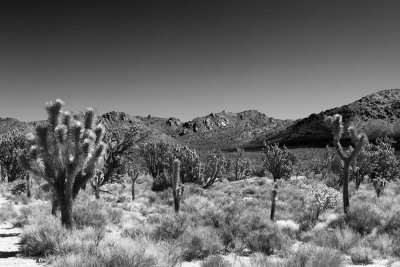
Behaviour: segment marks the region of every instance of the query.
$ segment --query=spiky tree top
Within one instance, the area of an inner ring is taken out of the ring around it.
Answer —
[[[8,181],[12,181],[19,178],[24,176],[24,171],[20,167],[18,163],[18,155],[22,152],[25,147],[26,140],[24,136],[17,129],[0,136],[0,164],[4,169],[8,177]]]
[[[282,178],[289,178],[293,171],[296,159],[293,153],[288,150],[285,146],[281,149],[279,148],[279,144],[277,143],[271,145],[266,143],[264,150],[264,164],[266,168],[272,175],[275,181]]]
[[[74,198],[80,188],[92,175],[107,146],[102,141],[104,132],[104,128],[99,124],[95,126],[95,117],[94,110],[90,108],[85,112],[83,122],[75,118],[68,112],[62,110],[64,103],[59,99],[46,104],[45,108],[48,114],[48,119],[45,124],[36,126],[28,141],[28,152],[19,157],[20,166],[38,176],[43,178],[51,185],[56,188],[60,189],[64,188],[65,192],[71,193],[74,192]]]
[[[333,135],[333,140],[339,156],[343,161],[347,161],[351,162],[355,160],[355,158],[361,151],[364,145],[368,143],[368,138],[364,133],[358,132],[356,128],[353,126],[348,127],[347,129],[350,135],[350,137],[355,146],[353,151],[345,151],[342,146],[340,142],[344,131],[344,128],[342,120],[342,116],[338,114],[333,116],[329,116],[325,117],[324,121],[326,125],[330,128]]]

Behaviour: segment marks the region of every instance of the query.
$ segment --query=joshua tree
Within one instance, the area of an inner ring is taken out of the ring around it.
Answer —
[[[132,196],[132,200],[136,199],[135,198],[135,184],[137,179],[138,179],[140,172],[138,170],[134,170],[131,166],[130,169],[128,171],[128,175],[131,179],[132,183],[131,192]]]
[[[294,169],[295,163],[295,156],[284,146],[281,150],[277,143],[272,145],[265,144],[264,153],[264,164],[266,169],[272,174],[274,182],[274,187],[272,192],[271,207],[270,219],[273,220],[275,212],[276,204],[276,199],[278,192],[278,180],[285,178],[289,178],[292,173]]]
[[[236,152],[234,158],[232,159],[228,159],[227,163],[226,164],[226,171],[229,173],[233,172],[234,173],[235,181],[241,180],[247,178],[251,173],[253,168],[252,167],[252,161],[248,158],[246,157],[244,153],[244,149],[240,148],[236,148]]]
[[[0,165],[2,169],[3,175],[3,180],[8,180],[6,181],[11,182],[19,178],[25,178],[25,173],[20,167],[18,163],[18,156],[22,151],[24,149],[26,140],[24,136],[17,130],[12,131],[0,136]]]
[[[199,179],[203,187],[203,189],[207,189],[222,177],[222,172],[226,163],[226,160],[222,153],[220,149],[215,149],[213,150],[208,152],[205,163],[204,165],[200,163],[198,164]]]
[[[20,154],[19,161],[21,167],[37,176],[46,180],[52,188],[55,195],[53,210],[57,204],[60,205],[61,213],[61,222],[67,228],[72,228],[72,211],[73,201],[81,188],[93,175],[107,146],[102,142],[104,129],[100,124],[94,125],[95,117],[94,110],[90,108],[84,113],[83,124],[77,116],[71,116],[71,114],[62,110],[64,103],[59,99],[46,104],[46,108],[48,115],[48,121],[43,125],[41,124],[35,127],[34,133],[29,137],[27,153]]]
[[[105,140],[108,146],[107,152],[106,152],[103,171],[104,177],[101,182],[100,187],[107,183],[115,182],[112,178],[122,178],[125,174],[124,164],[126,160],[132,158],[133,150],[136,144],[142,141],[149,135],[149,132],[145,132],[142,128],[136,126],[128,128],[123,128],[113,127],[104,123],[106,130],[105,136]],[[118,175],[115,174],[122,174]]]
[[[93,176],[90,182],[95,194],[95,198],[98,199],[100,199],[100,188],[104,179],[104,174],[102,170],[97,170]]]
[[[324,120],[326,124],[330,127],[334,138],[333,142],[337,152],[344,166],[343,169],[343,175],[342,179],[343,183],[343,206],[345,214],[347,214],[349,210],[350,203],[349,202],[349,193],[348,189],[350,169],[351,165],[360,153],[364,146],[364,145],[368,143],[368,138],[364,133],[360,133],[352,126],[347,129],[350,135],[352,142],[355,143],[355,148],[349,151],[345,151],[342,146],[340,142],[343,132],[343,128],[342,115],[337,114],[333,116],[327,116]]]
[[[25,176],[26,182],[27,197],[30,198],[31,198],[31,183],[30,174],[28,171]]]
[[[173,175],[172,179],[173,185],[173,194],[174,202],[175,212],[178,213],[180,209],[180,201],[183,194],[183,187],[180,175],[180,162],[177,158],[173,163]]]
[[[171,182],[168,178],[168,174],[170,174],[172,153],[170,148],[170,144],[162,140],[158,141],[147,142],[140,145],[139,149],[139,153],[143,161],[143,165],[153,178],[152,191],[162,191],[166,189],[171,186]]]

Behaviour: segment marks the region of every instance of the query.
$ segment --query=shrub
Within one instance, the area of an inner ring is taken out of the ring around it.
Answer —
[[[18,215],[13,205],[14,204],[8,203],[4,204],[0,207],[0,222],[3,223],[14,219],[18,217]]]
[[[395,213],[391,214],[384,226],[384,227],[383,231],[387,233],[395,233],[399,231],[400,229],[400,211],[396,211]]]
[[[281,233],[276,229],[271,231],[266,229],[249,233],[246,239],[246,244],[249,249],[254,252],[261,252],[267,255],[270,255],[277,251],[281,249],[283,244],[283,237]]]
[[[74,207],[73,212],[73,218],[76,226],[79,228],[90,226],[97,228],[105,227],[107,224],[107,219],[108,215],[105,206],[103,202],[97,200],[89,201],[85,200],[80,202],[77,201]]]
[[[373,254],[371,249],[367,247],[363,246],[360,245],[351,249],[350,254],[351,259],[353,264],[363,264],[363,265],[372,263],[372,256]]]
[[[33,204],[29,204],[28,206],[22,206],[19,210],[19,214],[17,218],[13,221],[13,226],[16,227],[22,227],[30,223],[40,219],[41,217],[46,216],[50,216],[50,205],[47,203],[37,203]]]
[[[245,207],[236,203],[225,206],[222,212],[222,220],[219,227],[222,241],[225,246],[232,248],[240,248],[241,243],[245,242],[247,235],[252,232],[259,231],[265,229],[274,229],[274,231],[279,231],[274,224],[266,215],[263,210],[256,209],[256,210],[247,210],[243,212],[244,208]]]
[[[302,188],[307,190],[308,195],[313,198],[313,206],[316,210],[316,215],[315,213],[316,219],[323,212],[328,209],[332,209],[340,205],[342,201],[340,192],[321,183],[313,185],[305,184],[306,183],[301,183],[298,185]]]
[[[46,216],[34,222],[26,227],[21,235],[21,249],[24,254],[28,256],[46,256],[52,254],[59,248],[62,240],[64,240],[67,235],[68,231],[63,228],[60,222],[55,217],[51,216]]]
[[[381,218],[377,211],[371,207],[371,204],[365,203],[360,204],[356,204],[351,207],[349,212],[345,219],[350,227],[355,230],[362,234],[366,234],[371,232],[375,228],[379,227],[381,224]]]
[[[293,236],[298,232],[300,228],[298,224],[295,222],[291,220],[277,220],[276,223],[277,227],[284,233],[292,237]]]
[[[183,255],[183,259],[189,261],[196,259],[202,259],[210,255],[215,254],[219,252],[223,249],[222,243],[220,239],[217,231],[211,227],[198,227],[196,228],[188,228],[186,232],[182,236],[182,247],[184,248]]]
[[[232,265],[227,261],[222,257],[223,256],[218,255],[208,256],[201,264],[201,267],[229,267]]]
[[[339,250],[343,252],[343,253],[347,253],[360,242],[361,238],[359,234],[354,232],[348,228],[343,228],[345,229],[325,230],[313,231],[311,242],[317,246],[331,248]]]
[[[332,249],[307,245],[301,247],[298,251],[292,254],[289,258],[284,264],[279,266],[286,267],[297,267],[301,266],[314,267],[337,267],[342,266],[343,258],[341,254],[337,251]]]
[[[118,208],[108,208],[107,211],[107,217],[110,222],[114,224],[119,224],[121,221],[123,217],[124,213],[122,209]]]
[[[103,242],[99,244],[97,249],[91,249],[83,248],[82,250],[67,254],[64,256],[57,257],[53,265],[56,267],[73,267],[77,266],[84,267],[121,267],[125,266],[144,267],[171,267],[178,266],[180,262],[179,258],[180,250],[176,246],[163,242],[159,243],[146,239],[133,240],[131,239],[122,238],[111,242]]]
[[[166,215],[161,218],[161,224],[156,227],[152,234],[152,237],[156,240],[175,240],[179,238],[185,231],[188,226],[187,216],[180,214],[178,215]]]

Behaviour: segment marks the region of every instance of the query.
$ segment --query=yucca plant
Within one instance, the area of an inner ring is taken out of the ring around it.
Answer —
[[[343,163],[343,175],[342,180],[343,184],[343,208],[346,215],[349,211],[350,204],[349,201],[349,192],[348,188],[350,171],[350,167],[362,150],[364,146],[368,143],[368,139],[366,135],[362,132],[358,132],[356,128],[352,126],[348,127],[347,130],[349,133],[352,141],[355,145],[354,149],[352,149],[345,151],[340,142],[344,131],[344,126],[342,120],[342,116],[338,114],[334,115],[325,117],[324,121],[327,126],[331,128],[332,133],[333,137],[333,142],[336,149],[338,155]]]
[[[276,199],[278,192],[278,181],[284,178],[289,178],[293,172],[296,160],[295,155],[285,147],[281,149],[277,143],[271,145],[266,143],[263,151],[264,153],[264,165],[267,171],[268,171],[272,174],[274,182],[274,187],[272,192],[271,207],[270,219],[274,220],[275,211],[276,205]]]
[[[19,162],[21,167],[37,176],[46,180],[52,188],[55,195],[55,205],[59,204],[61,211],[61,222],[67,228],[72,228],[72,211],[73,201],[78,194],[81,188],[93,175],[99,163],[107,146],[102,142],[104,131],[103,125],[95,124],[95,117],[94,110],[90,108],[85,112],[82,122],[77,116],[72,116],[70,112],[63,111],[64,102],[59,99],[46,104],[45,108],[48,114],[48,120],[43,124],[37,125],[29,137],[28,143],[27,152],[20,155]]]

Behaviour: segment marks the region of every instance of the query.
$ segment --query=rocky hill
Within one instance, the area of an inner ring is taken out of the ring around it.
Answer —
[[[400,89],[388,89],[364,97],[350,104],[324,111],[317,114],[312,114],[306,118],[298,120],[288,127],[280,132],[270,136],[267,139],[272,142],[279,142],[291,146],[324,146],[332,141],[331,135],[328,129],[324,126],[323,122],[324,116],[328,115],[341,114],[346,125],[353,124],[358,128],[363,130],[368,136],[372,140],[380,136],[388,135],[398,139],[400,126]],[[260,145],[263,140],[253,140],[254,145]]]
[[[366,132],[370,139],[385,135],[393,136],[400,141],[400,88],[380,91],[364,97],[350,104],[324,111],[317,114],[312,114],[308,117],[294,121],[290,120],[281,120],[269,117],[255,110],[250,110],[237,113],[227,112],[213,113],[184,122],[172,117],[168,118],[131,116],[123,112],[114,111],[103,114],[98,118],[109,127],[120,127],[127,128],[138,125],[151,134],[144,140],[157,140],[162,139],[167,141],[185,144],[197,149],[208,149],[214,147],[219,147],[225,150],[232,150],[237,147],[242,147],[248,150],[257,150],[262,148],[264,140],[281,143],[291,147],[314,146],[324,146],[332,141],[331,132],[322,124],[325,115],[341,114],[346,125],[352,123]],[[28,132],[35,125],[40,122],[25,123],[12,118],[0,119],[0,135],[10,131],[15,128],[24,133]]]
[[[204,148],[219,147],[226,150],[231,150],[237,147],[246,147],[250,148],[250,143],[256,138],[263,138],[283,130],[294,122],[290,120],[281,120],[266,116],[266,115],[255,110],[249,110],[237,113],[227,112],[223,111],[219,113],[211,113],[207,116],[195,118],[194,120],[183,123],[172,118],[167,121],[167,124],[174,129],[177,134],[175,138],[196,148]]]

